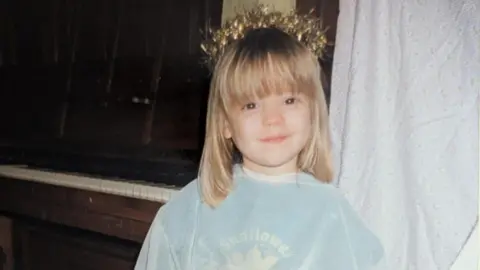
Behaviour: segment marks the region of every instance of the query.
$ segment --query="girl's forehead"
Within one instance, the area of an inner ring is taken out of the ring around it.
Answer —
[[[310,96],[312,95],[311,91],[305,91],[305,88],[293,87],[280,87],[276,88],[264,89],[250,91],[249,92],[247,88],[245,91],[240,91],[231,93],[224,96],[226,103],[243,103],[255,100],[262,100],[267,98],[276,97],[301,96]]]
[[[301,92],[289,90],[285,90],[285,91],[274,92],[269,94],[263,95],[261,96],[257,95],[250,97],[250,99],[255,100],[262,100],[274,98],[287,98],[292,97],[305,96],[305,94]]]

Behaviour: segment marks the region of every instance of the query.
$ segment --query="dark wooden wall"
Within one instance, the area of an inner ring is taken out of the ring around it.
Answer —
[[[314,14],[322,18],[324,25],[328,27],[327,37],[330,42],[334,43],[336,35],[337,21],[338,16],[339,12],[339,0],[296,0],[296,6],[299,11],[305,13],[310,11],[314,8]]]
[[[3,146],[18,146],[32,145],[55,151],[67,145],[88,153],[98,152],[103,155],[142,158],[150,155],[156,157],[164,150],[190,150],[187,160],[196,162],[203,142],[205,109],[208,92],[209,74],[202,64],[202,54],[200,50],[201,34],[209,25],[218,26],[221,20],[222,0],[46,0],[42,1],[26,0],[0,0],[0,138],[0,163],[4,155]],[[308,12],[313,8],[330,29],[327,33],[330,41],[334,42],[338,9],[338,0],[296,0],[299,11]],[[328,86],[333,58],[333,43],[322,62]]]
[[[218,25],[220,21],[222,0],[58,0],[6,0],[0,2],[0,93],[0,140],[20,139],[41,141],[56,139],[72,142],[121,145],[156,145],[163,148],[195,149],[198,145],[200,101],[208,85],[208,72],[200,65],[201,55],[199,46],[201,38],[200,30],[205,30],[208,23]]]
[[[326,49],[324,58],[320,61],[325,75],[324,80],[324,89],[326,93],[327,102],[329,103],[330,99],[332,69],[333,67],[334,46],[335,42],[337,25],[337,20],[339,12],[339,0],[296,0],[296,6],[298,11],[303,13],[307,13],[313,11],[318,16],[322,19],[324,26],[328,29],[326,33],[329,44]]]
[[[146,145],[177,149],[198,149],[202,132],[200,122],[202,101],[205,97],[208,84],[208,72],[200,65],[201,57],[199,46],[201,38],[200,30],[205,30],[209,22],[216,26],[220,23],[222,0],[97,0],[46,0],[42,1],[24,0],[6,0],[0,2],[0,105],[1,141],[14,138],[39,141],[61,139],[65,141],[133,146]],[[297,0],[297,8],[306,13],[313,7],[330,28],[328,35],[330,40],[334,42],[339,1]],[[329,64],[333,54],[332,46],[325,60],[327,77],[330,76]]]

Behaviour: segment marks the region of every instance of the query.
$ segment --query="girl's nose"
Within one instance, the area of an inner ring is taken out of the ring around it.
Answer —
[[[281,108],[278,106],[264,106],[262,113],[263,123],[265,125],[277,125],[283,123],[284,118],[283,115]]]

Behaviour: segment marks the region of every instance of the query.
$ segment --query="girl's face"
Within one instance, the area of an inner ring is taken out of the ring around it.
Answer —
[[[229,113],[228,122],[224,131],[224,137],[232,139],[242,155],[244,167],[257,172],[272,175],[295,172],[298,170],[297,165],[297,161],[299,154],[304,148],[311,133],[311,115],[309,103],[306,96],[299,94],[283,93],[285,94],[273,94],[262,99],[258,99],[239,106],[231,107]]]

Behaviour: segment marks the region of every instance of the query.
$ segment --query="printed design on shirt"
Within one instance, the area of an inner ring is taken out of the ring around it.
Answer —
[[[213,270],[243,270],[247,269],[252,270],[271,270],[281,259],[291,257],[292,253],[289,246],[284,243],[277,235],[258,229],[253,229],[236,234],[220,240],[217,247],[212,247],[213,242],[207,245],[208,240],[204,241],[200,240],[200,248],[203,252],[204,269]]]
[[[235,252],[226,258],[227,260],[224,265],[220,266],[216,266],[217,269],[234,270],[243,270],[247,269],[258,270],[268,270],[272,269],[279,259],[278,257],[270,256],[263,256],[257,245],[245,254],[239,252]]]

